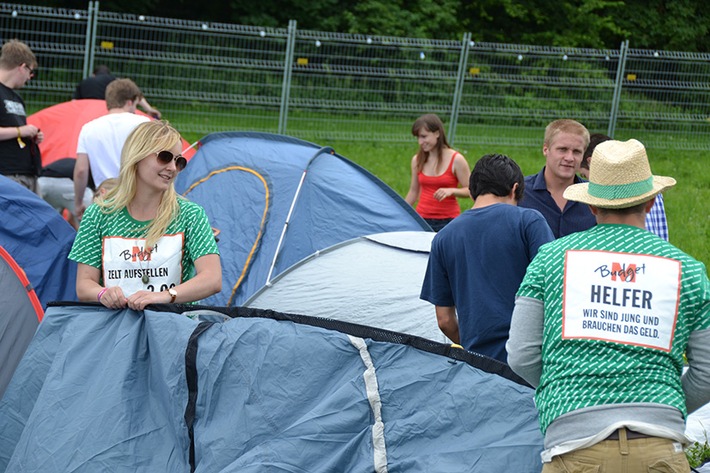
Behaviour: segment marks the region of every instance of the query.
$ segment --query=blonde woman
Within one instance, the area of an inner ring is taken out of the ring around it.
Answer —
[[[411,178],[410,189],[404,200],[413,206],[418,201],[416,212],[437,232],[461,213],[457,198],[470,198],[468,183],[470,168],[464,157],[450,147],[447,141],[442,121],[436,114],[427,114],[417,118],[412,127],[412,135],[418,138],[419,151],[411,160]]]
[[[86,210],[69,258],[77,262],[77,294],[80,301],[98,301],[108,308],[128,308],[141,311],[150,303],[185,303],[199,300],[221,291],[221,265],[218,250],[206,215],[203,208],[180,197],[173,188],[176,175],[186,166],[186,160],[181,154],[181,138],[178,132],[165,121],[153,121],[140,124],[128,137],[121,153],[121,164],[117,186]]]

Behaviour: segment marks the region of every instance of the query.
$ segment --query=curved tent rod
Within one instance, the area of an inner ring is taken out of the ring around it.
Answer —
[[[335,152],[333,148],[329,146],[324,146],[318,150],[308,162],[302,174],[288,213],[286,220],[283,227],[273,259],[271,263],[265,284],[270,287],[273,270],[280,253],[285,234],[290,223],[290,219],[301,191],[304,182],[309,168],[317,157],[323,154],[333,155]]]

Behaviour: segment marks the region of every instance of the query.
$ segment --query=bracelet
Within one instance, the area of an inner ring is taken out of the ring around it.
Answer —
[[[17,141],[19,148],[22,149],[26,147],[26,145],[23,140],[22,140],[20,127],[16,127],[18,132]]]
[[[97,294],[97,299],[100,303],[101,298],[107,290],[109,288],[105,287]]]

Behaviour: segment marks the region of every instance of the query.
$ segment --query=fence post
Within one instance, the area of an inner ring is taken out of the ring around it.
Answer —
[[[289,103],[291,83],[292,70],[297,24],[296,20],[289,20],[287,41],[285,58],[281,100],[279,117],[278,134],[286,134],[287,128],[288,109]]]
[[[88,15],[86,33],[83,70],[83,78],[90,76],[93,70],[94,54],[94,45],[96,34],[96,21],[98,16],[99,2],[90,1],[88,7]]]
[[[607,135],[613,138],[615,131],[621,97],[622,85],[625,72],[625,66],[627,55],[629,40],[625,40],[621,44],[614,91],[611,108]]]
[[[470,49],[471,33],[469,32],[465,32],[463,37],[456,82],[453,99],[451,114],[449,122],[448,138],[451,145],[453,145],[455,141],[457,124],[462,96],[467,64],[468,54]]]

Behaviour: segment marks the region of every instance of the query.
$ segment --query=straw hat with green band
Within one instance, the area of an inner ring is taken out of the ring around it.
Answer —
[[[630,207],[649,200],[655,195],[676,184],[675,178],[652,175],[645,148],[639,141],[632,139],[624,142],[611,140],[598,144],[594,150],[590,163],[589,182],[569,186],[564,193],[564,199],[585,203],[596,207],[613,209]]]

